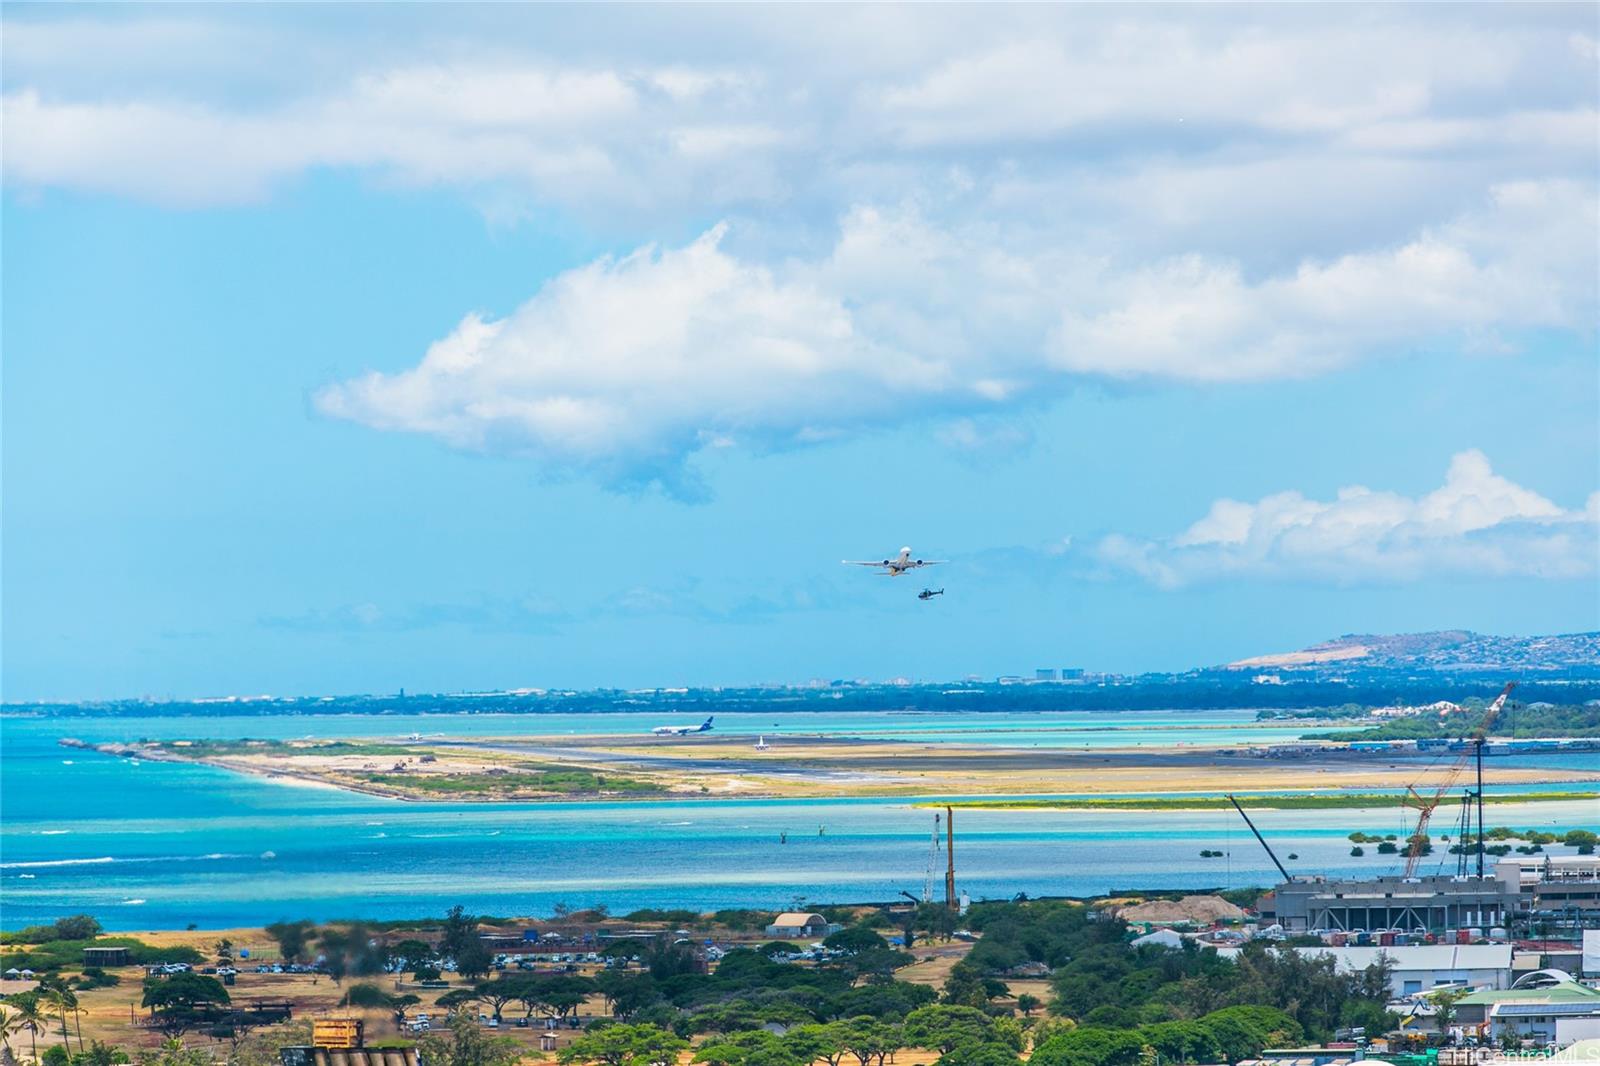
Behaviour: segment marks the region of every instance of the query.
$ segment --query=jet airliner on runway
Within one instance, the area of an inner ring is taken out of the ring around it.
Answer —
[[[697,726],[693,725],[664,725],[653,728],[650,733],[659,736],[681,736],[712,731],[713,715]]]

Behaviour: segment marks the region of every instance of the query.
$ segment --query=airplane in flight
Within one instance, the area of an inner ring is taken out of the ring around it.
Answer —
[[[697,726],[693,725],[664,725],[656,727],[651,730],[652,735],[661,736],[682,736],[712,731],[713,715]]]
[[[882,568],[883,575],[894,577],[918,568],[944,563],[944,560],[934,560],[912,559],[910,547],[903,547],[897,557],[884,559],[880,561],[861,561],[843,560],[842,564]]]
[[[924,588],[918,595],[918,600],[927,601],[937,596],[942,596],[945,591],[943,588],[938,589]]]

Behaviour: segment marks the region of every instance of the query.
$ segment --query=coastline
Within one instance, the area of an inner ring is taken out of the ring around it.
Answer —
[[[958,805],[974,809],[1212,810],[1227,791],[1248,792],[1256,805],[1327,809],[1382,805],[1402,786],[1431,787],[1444,781],[1449,768],[1392,762],[1314,746],[1295,760],[1253,758],[1201,746],[1050,749],[793,736],[758,752],[744,738],[704,740],[565,736],[371,744],[360,740],[303,742],[242,741],[198,746],[201,742],[94,743],[61,737],[59,745],[112,757],[204,765],[296,787],[320,788],[407,802],[452,802],[487,805],[552,802],[585,803],[744,799],[903,799],[925,803],[941,795],[964,797]],[[1504,801],[1532,802],[1600,798],[1600,771],[1566,768],[1488,767],[1485,784],[1550,787],[1504,795]]]

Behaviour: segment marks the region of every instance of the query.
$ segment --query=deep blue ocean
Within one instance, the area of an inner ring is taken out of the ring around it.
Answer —
[[[257,925],[286,918],[397,918],[436,914],[457,903],[484,914],[548,914],[559,901],[576,907],[602,903],[619,913],[640,907],[776,907],[892,898],[902,889],[920,895],[928,865],[932,814],[908,801],[699,801],[500,805],[403,802],[258,779],[209,768],[118,759],[57,746],[63,735],[94,741],[193,737],[399,736],[410,732],[482,735],[644,732],[661,721],[659,714],[232,716],[169,718],[0,718],[0,925],[9,928],[88,911],[112,929]],[[957,880],[974,898],[1103,892],[1116,887],[1266,885],[1276,879],[1269,862],[1234,813],[957,811]],[[1059,746],[1211,744],[1285,739],[1299,732],[1256,725],[1250,711],[1051,714],[718,714],[719,733],[777,736],[818,733]],[[1257,822],[1279,851],[1308,873],[1392,872],[1379,857],[1350,858],[1347,832],[1401,832],[1394,811],[1263,811]],[[1492,806],[1493,823],[1560,829],[1600,825],[1600,802]],[[1599,756],[1541,758],[1536,765],[1596,767]],[[1225,850],[1226,858],[1202,859],[1201,849]]]

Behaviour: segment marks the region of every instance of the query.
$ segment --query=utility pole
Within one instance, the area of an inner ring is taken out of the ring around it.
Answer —
[[[953,829],[953,807],[946,805],[947,867],[945,882],[947,908],[953,912],[958,909],[958,904],[955,887],[954,842]]]

